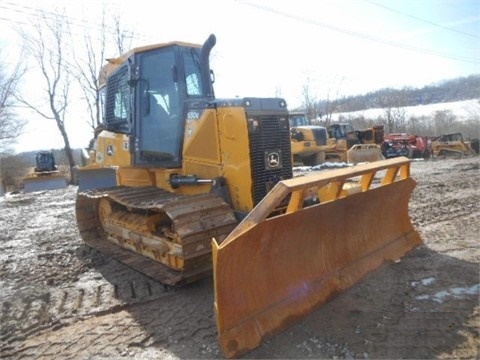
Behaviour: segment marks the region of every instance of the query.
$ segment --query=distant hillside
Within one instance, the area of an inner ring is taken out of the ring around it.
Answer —
[[[404,117],[417,119],[426,118],[434,118],[439,113],[448,113],[455,117],[456,120],[461,121],[477,120],[480,115],[480,97],[476,99],[453,102],[446,102],[422,105],[400,107],[397,111],[401,111]],[[364,118],[367,119],[378,119],[385,118],[388,109],[382,108],[370,108],[368,109],[349,112],[337,113],[333,113],[331,117],[331,121],[348,121],[352,119]]]
[[[318,110],[321,115],[337,113],[345,113],[375,108],[396,107],[402,107],[443,103],[448,103],[476,99],[480,99],[480,75],[471,75],[471,76],[442,81],[436,84],[429,85],[421,88],[411,88],[407,87],[400,89],[394,89],[388,88],[379,90],[362,95],[351,96],[333,100],[322,100],[318,102]]]

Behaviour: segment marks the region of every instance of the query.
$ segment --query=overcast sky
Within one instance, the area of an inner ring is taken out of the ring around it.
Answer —
[[[364,93],[387,87],[419,87],[443,80],[480,73],[480,0],[410,0],[394,1],[366,0],[201,0],[152,1],[148,0],[109,1],[0,0],[0,45],[8,49],[14,49],[18,43],[12,27],[19,25],[26,29],[36,9],[51,11],[57,6],[67,6],[67,13],[81,34],[81,27],[97,29],[103,2],[120,14],[122,22],[134,32],[132,47],[175,40],[203,43],[212,32],[216,35],[217,41],[211,59],[216,78],[215,88],[217,97],[248,96],[268,97],[283,96],[292,109],[302,104],[302,87],[308,83],[313,95],[318,99]],[[30,126],[17,147],[18,151],[40,148],[63,147],[54,126],[39,126],[37,119],[32,119],[35,124]],[[66,124],[74,147],[86,146],[91,135],[85,122],[79,121],[74,124]],[[37,142],[39,130],[49,134],[49,142]]]

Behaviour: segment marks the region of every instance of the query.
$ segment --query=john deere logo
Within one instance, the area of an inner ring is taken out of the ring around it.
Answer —
[[[277,169],[282,167],[281,158],[281,152],[279,151],[271,151],[265,153],[266,168],[269,169]]]

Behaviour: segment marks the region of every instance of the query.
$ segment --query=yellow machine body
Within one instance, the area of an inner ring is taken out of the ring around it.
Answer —
[[[461,133],[454,133],[452,134],[443,135],[433,140],[431,144],[434,156],[455,156],[459,157],[472,155],[476,154],[471,145],[469,141],[465,141]]]
[[[218,111],[206,110],[198,121],[187,121],[183,142],[183,167],[171,169],[161,168],[146,168],[131,166],[132,156],[129,147],[131,140],[126,134],[116,134],[105,130],[100,133],[96,140],[96,147],[90,151],[90,163],[80,170],[83,171],[110,168],[115,169],[116,184],[126,186],[155,186],[179,194],[196,194],[209,192],[211,188],[210,184],[187,187],[172,188],[169,180],[172,173],[181,175],[194,174],[200,178],[207,179],[219,177],[231,178],[235,177],[236,188],[229,188],[231,198],[235,200],[234,204],[235,210],[249,211],[254,208],[251,196],[252,178],[248,152],[238,152],[238,148],[248,148],[247,122],[242,120],[246,117],[242,108],[232,108],[222,107]]]
[[[291,137],[288,111],[284,100],[277,98],[251,98],[217,99],[214,94],[207,57],[216,40],[212,34],[202,46],[178,42],[137,48],[110,62],[103,70],[101,76],[104,122],[96,134],[88,165],[78,170],[79,188],[76,203],[76,215],[79,233],[86,244],[165,284],[182,285],[213,274],[215,287],[215,309],[220,343],[227,358],[237,356],[259,345],[264,338],[283,329],[338,292],[353,284],[384,261],[398,258],[421,242],[408,217],[408,201],[415,183],[410,177],[408,159],[400,158],[309,176],[293,178]],[[381,210],[382,222],[377,221]]]
[[[325,162],[325,153],[328,148],[327,144],[328,136],[326,128],[322,126],[310,125],[305,114],[301,112],[289,112],[289,119],[291,138],[291,147],[293,159],[293,163],[308,166],[314,166]]]
[[[350,123],[334,123],[327,127],[329,137],[328,142],[328,148],[326,152],[326,160],[352,163],[354,164],[377,161],[383,159],[381,148],[378,144],[379,138],[383,138],[383,127],[376,126],[371,129],[367,129],[363,131],[355,131]]]
[[[357,164],[365,162],[372,162],[382,160],[383,158],[380,145],[376,144],[354,144],[351,148],[347,150],[347,163]]]
[[[22,179],[21,185],[24,192],[30,192],[48,190],[62,189],[68,186],[67,180],[60,172],[56,164],[53,152],[49,151],[38,151],[35,156],[36,165],[26,177]]]

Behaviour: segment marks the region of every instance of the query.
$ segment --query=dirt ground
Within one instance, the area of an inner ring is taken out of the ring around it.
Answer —
[[[76,187],[72,186],[67,189],[25,194],[8,195],[0,199],[0,357],[7,359],[119,359],[212,359],[224,357],[217,342],[213,305],[213,290],[211,278],[183,288],[168,288],[85,246],[77,233],[74,209]],[[380,359],[393,358],[424,359],[479,358],[480,307],[479,303],[480,253],[479,245],[480,215],[479,157],[461,159],[443,159],[412,163],[412,176],[418,183],[410,203],[410,213],[414,225],[421,235],[425,244],[411,252],[399,262],[383,267],[349,290],[339,295],[303,320],[246,355],[245,359],[307,359],[311,358],[344,359]]]

